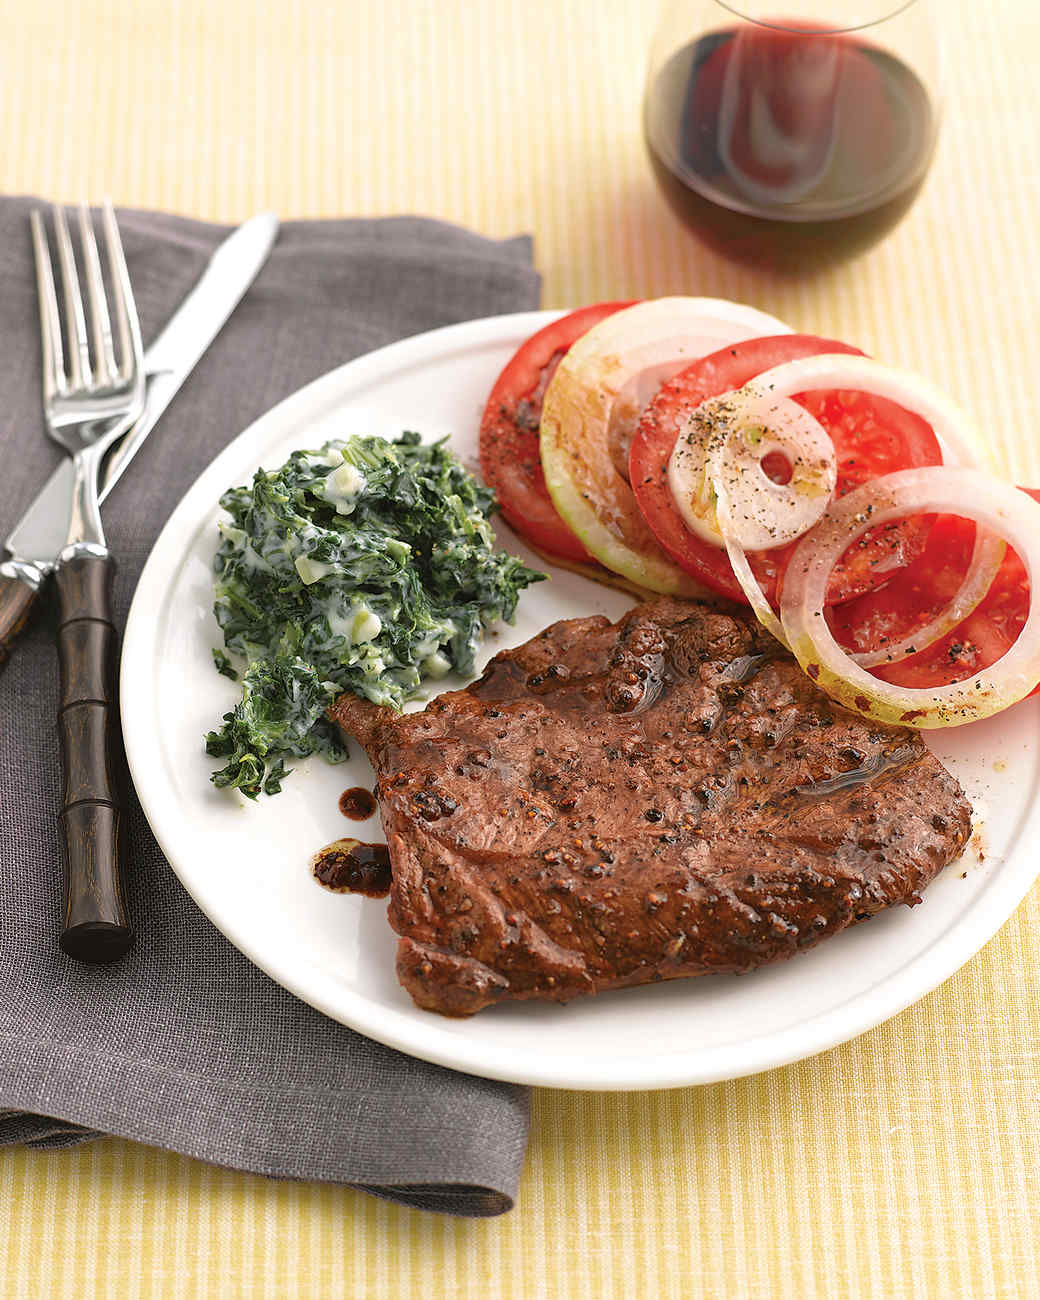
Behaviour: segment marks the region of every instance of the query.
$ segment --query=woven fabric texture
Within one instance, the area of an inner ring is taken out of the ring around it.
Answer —
[[[385,1049],[319,1014],[268,979],[220,935],[188,897],[163,858],[131,795],[124,875],[138,939],[130,955],[111,967],[83,967],[57,951],[61,868],[55,813],[60,801],[53,610],[34,619],[0,674],[0,764],[19,797],[4,800],[0,816],[5,852],[0,877],[0,1106],[0,1144],[29,1141],[39,1146],[64,1144],[89,1129],[136,1139],[255,1173],[356,1184],[411,1204],[465,1214],[494,1214],[510,1207],[523,1160],[527,1127],[527,1091],[434,1067]],[[405,218],[288,223],[248,294],[195,370],[105,511],[106,536],[119,565],[115,596],[117,625],[122,627],[137,576],[165,518],[206,463],[252,419],[301,385],[346,359],[425,328],[535,304],[539,287],[526,238],[498,243],[445,223]],[[0,442],[7,471],[0,480],[0,517],[13,522],[62,453],[41,431],[39,349],[33,262],[27,235],[30,199],[0,199],[0,333],[7,342],[7,364],[0,382]],[[128,211],[119,222],[146,342],[192,285],[224,231],[212,224]]]

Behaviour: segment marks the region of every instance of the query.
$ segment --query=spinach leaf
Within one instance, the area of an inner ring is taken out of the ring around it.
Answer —
[[[212,778],[217,786],[234,786],[250,797],[278,792],[287,773],[285,759],[319,753],[334,763],[345,758],[345,748],[325,715],[328,705],[344,689],[397,709],[419,693],[423,679],[443,677],[451,669],[470,674],[485,628],[501,618],[512,622],[521,589],[543,577],[495,546],[488,518],[494,507],[494,495],[463,468],[442,442],[423,445],[417,433],[404,433],[397,442],[358,436],[328,442],[318,450],[294,452],[277,471],[257,470],[251,485],[232,488],[220,499],[231,520],[219,525],[222,538],[215,557],[215,614],[228,652],[245,661],[241,701],[206,738],[207,753],[228,761]],[[223,651],[213,650],[217,670],[235,672]]]

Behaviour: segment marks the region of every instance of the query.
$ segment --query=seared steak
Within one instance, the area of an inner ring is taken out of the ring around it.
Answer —
[[[970,834],[970,807],[958,784],[911,730],[872,723],[831,703],[749,615],[721,613],[706,605],[664,599],[636,606],[615,625],[601,616],[563,621],[491,661],[483,677],[465,690],[442,694],[424,712],[400,716],[346,694],[331,712],[344,732],[362,741],[379,775],[379,803],[394,873],[388,919],[399,936],[398,979],[421,1007],[462,1016],[505,998],[566,1000],[582,994],[706,972],[741,972],[794,954],[894,903],[918,903],[921,889],[962,850]]]

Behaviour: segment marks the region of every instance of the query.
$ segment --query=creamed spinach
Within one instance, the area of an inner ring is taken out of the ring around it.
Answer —
[[[221,649],[213,650],[216,669],[232,678],[241,664],[242,699],[206,739],[207,753],[227,761],[212,778],[216,785],[237,787],[250,798],[279,791],[288,759],[318,752],[334,763],[346,756],[342,741],[324,714],[330,702],[345,689],[397,709],[420,693],[422,679],[443,677],[451,669],[471,674],[484,629],[500,618],[512,622],[520,590],[543,577],[495,546],[488,518],[494,507],[494,495],[463,468],[442,442],[423,445],[418,434],[405,432],[397,442],[362,436],[330,441],[317,451],[295,451],[278,471],[257,470],[251,485],[232,488],[220,499],[231,520],[219,523],[221,539],[215,558],[215,614],[233,663]]]

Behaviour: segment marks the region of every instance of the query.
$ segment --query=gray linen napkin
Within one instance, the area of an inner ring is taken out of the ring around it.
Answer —
[[[110,968],[88,968],[63,957],[56,945],[60,906],[59,759],[55,727],[57,687],[52,617],[48,609],[19,643],[0,675],[0,770],[5,774],[0,829],[0,1145],[65,1146],[105,1133],[127,1137],[231,1167],[269,1175],[349,1184],[427,1210],[487,1216],[511,1209],[525,1153],[528,1118],[527,1090],[460,1074],[411,1059],[361,1037],[297,1000],[254,967],[203,916],[170,871],[134,799],[129,816],[128,890],[138,938],[131,955]],[[121,627],[138,575],[163,522],[200,471],[247,424],[283,397],[339,363],[404,336],[449,323],[537,306],[539,284],[526,237],[498,243],[437,221],[401,218],[286,223],[265,269],[174,402],[105,507],[105,530],[119,562],[116,602]],[[31,199],[0,199],[0,536],[13,524],[60,456],[42,431],[38,321],[28,222]],[[120,223],[146,343],[182,299],[225,231],[170,215],[125,211]]]

